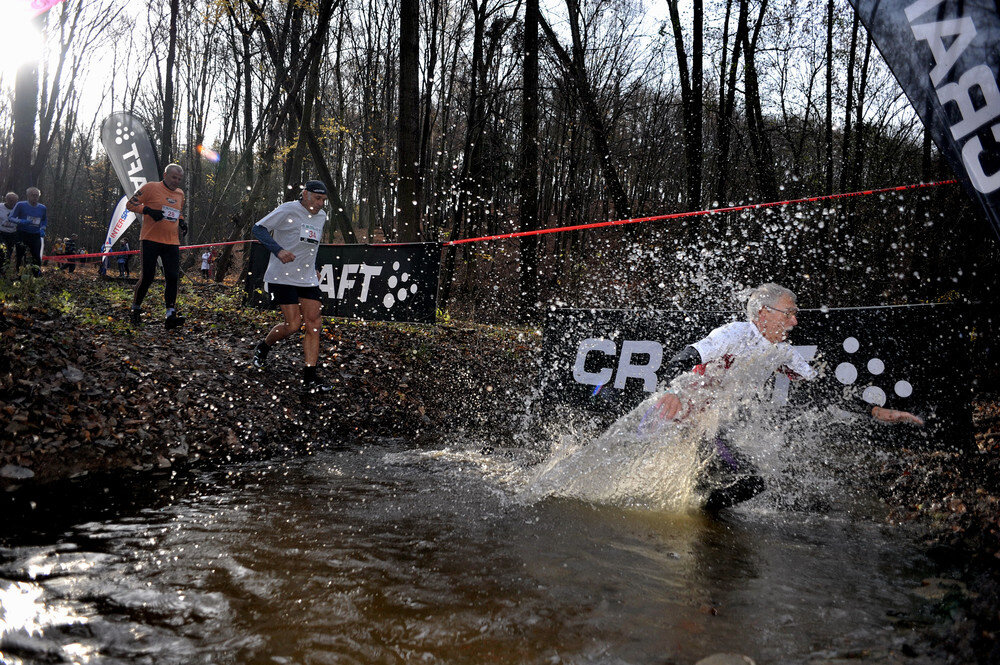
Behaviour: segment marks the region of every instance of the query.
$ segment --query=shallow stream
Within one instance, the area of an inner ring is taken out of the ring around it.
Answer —
[[[512,481],[528,464],[516,451],[482,452],[476,443],[418,450],[387,442],[383,445],[337,448],[322,453],[103,486],[90,480],[52,493],[7,500],[0,546],[0,662],[167,663],[691,663],[717,652],[745,653],[760,663],[804,663],[865,656],[866,662],[933,662],[914,617],[926,616],[927,602],[917,591],[931,569],[911,533],[833,506],[821,512],[775,508],[763,500],[711,517],[696,510],[671,512],[596,504],[569,498],[524,499]]]

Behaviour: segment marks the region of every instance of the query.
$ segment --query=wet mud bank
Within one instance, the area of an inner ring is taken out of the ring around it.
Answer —
[[[43,279],[0,287],[0,483],[6,488],[119,470],[149,470],[263,457],[290,450],[307,450],[327,444],[397,436],[412,443],[432,434],[467,430],[494,437],[509,435],[523,418],[535,375],[534,356],[541,338],[532,331],[461,325],[368,324],[326,320],[322,334],[320,375],[335,390],[314,396],[301,390],[302,349],[293,337],[275,346],[263,371],[250,365],[251,349],[277,321],[277,314],[243,310],[238,289],[207,283],[183,287],[180,302],[188,322],[181,330],[165,331],[162,324],[162,297],[155,285],[147,299],[145,324],[136,332],[125,323],[130,292],[127,286],[95,281],[92,275],[65,275],[49,271]]]

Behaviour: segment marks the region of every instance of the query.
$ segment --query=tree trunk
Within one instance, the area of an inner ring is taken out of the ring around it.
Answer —
[[[520,204],[519,209],[521,231],[532,231],[538,229],[538,125],[538,89],[539,83],[538,60],[538,32],[539,0],[526,0],[524,28],[523,82],[521,148],[521,171],[519,181]],[[520,237],[520,286],[518,304],[518,318],[522,323],[531,320],[539,297],[537,254],[537,236]]]
[[[175,101],[174,96],[174,69],[176,57],[177,31],[177,23],[179,12],[179,0],[170,0],[170,23],[168,39],[168,50],[166,64],[164,91],[163,122],[162,126],[160,158],[164,167],[172,161],[172,138]]]
[[[777,196],[777,184],[775,178],[775,162],[774,155],[763,119],[755,59],[756,43],[764,18],[768,0],[763,1],[752,41],[745,33],[743,46],[745,70],[745,97],[748,132],[752,151],[754,155],[754,173],[760,194],[766,201],[776,200]]]
[[[397,238],[402,242],[416,242],[420,233],[421,204],[421,190],[418,174],[420,157],[419,150],[420,131],[419,112],[419,0],[400,0],[400,39],[399,114],[397,130],[398,148],[397,156],[398,168],[397,222],[396,227]]]
[[[833,193],[834,168],[833,147],[833,67],[834,11],[835,7],[834,0],[828,0],[827,11],[826,78],[826,108],[824,141],[825,153],[825,193],[828,195]]]
[[[855,11],[852,28],[850,49],[848,58],[845,111],[841,162],[840,187],[841,192],[846,192],[848,188],[850,175],[848,165],[850,161],[850,152],[852,132],[852,115],[854,103],[854,71],[856,58],[857,42],[860,20],[858,15]]]
[[[244,153],[250,153],[251,157],[245,161],[245,173],[246,183],[248,188],[254,179],[254,163],[252,156],[254,149],[253,141],[254,137],[252,80],[251,45],[250,39],[251,35],[250,30],[241,32],[243,51],[243,81],[244,91],[243,95]]]
[[[589,82],[583,63],[583,46],[580,36],[579,19],[575,0],[566,0],[570,10],[570,22],[573,39],[573,58],[566,52],[544,17],[539,16],[539,24],[573,82],[588,125],[591,130],[597,154],[610,195],[615,207],[615,215],[619,218],[631,218],[631,206],[625,191],[616,165],[611,156],[607,127]]]
[[[748,3],[742,0],[739,5],[739,10],[736,33],[734,37],[728,75],[725,69],[725,58],[720,73],[719,157],[718,179],[716,183],[715,199],[721,203],[726,201],[728,177],[730,145],[732,125],[732,114],[735,107],[735,98],[738,69],[743,40],[748,28]],[[724,41],[722,46],[724,54],[726,46]],[[727,3],[727,19],[729,9]]]
[[[35,139],[35,125],[38,108],[39,80],[39,63],[36,61],[23,64],[18,70],[16,76],[13,115],[14,125],[10,169],[6,191],[13,191],[23,198],[26,188],[35,184],[31,179],[31,160]],[[36,18],[33,23],[40,28],[42,22],[40,18]]]
[[[428,61],[423,90],[421,107],[420,158],[418,176],[425,186],[422,192],[426,197],[428,193],[426,185],[431,180],[428,176],[429,155],[433,112],[433,93],[438,54],[438,39],[441,4],[442,0],[431,0],[432,6],[430,25],[431,34],[427,55]],[[424,199],[425,205],[429,199]]]

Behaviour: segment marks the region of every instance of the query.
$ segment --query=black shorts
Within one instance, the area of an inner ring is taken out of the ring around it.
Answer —
[[[322,292],[318,286],[296,286],[271,283],[267,283],[267,291],[271,294],[273,299],[280,305],[289,305],[298,304],[301,299],[307,299],[311,300],[322,301]]]

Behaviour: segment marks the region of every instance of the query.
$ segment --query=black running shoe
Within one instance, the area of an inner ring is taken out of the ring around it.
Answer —
[[[135,309],[131,309],[129,316],[129,321],[132,326],[137,328],[141,326],[141,310]]]
[[[256,345],[252,360],[253,366],[259,369],[264,368],[270,348],[266,343],[262,341]]]
[[[316,381],[307,381],[303,383],[303,388],[306,393],[315,395],[316,394],[326,394],[331,392],[334,390],[334,386]]]
[[[164,325],[167,330],[171,330],[179,327],[183,325],[186,320],[184,316],[179,316],[176,312],[172,312],[169,316],[167,316],[164,322]]]

